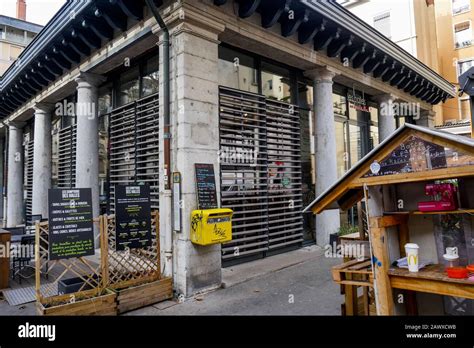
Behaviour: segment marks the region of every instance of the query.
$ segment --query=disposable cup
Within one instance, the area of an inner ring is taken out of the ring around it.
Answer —
[[[419,251],[419,246],[413,243],[409,243],[405,245],[405,249],[407,258],[409,272],[418,272],[419,270],[419,257],[418,259]]]

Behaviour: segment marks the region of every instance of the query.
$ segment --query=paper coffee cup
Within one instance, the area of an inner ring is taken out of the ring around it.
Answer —
[[[409,243],[405,245],[406,257],[407,255],[408,268],[410,272],[418,272],[419,268],[418,253],[419,255],[419,246],[413,243]]]

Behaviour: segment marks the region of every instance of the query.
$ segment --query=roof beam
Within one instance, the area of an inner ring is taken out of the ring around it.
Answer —
[[[104,10],[103,11],[100,7],[96,7],[94,11],[94,15],[98,18],[103,18],[109,26],[113,28],[121,31],[125,31],[127,27],[127,20],[125,16],[120,16],[120,15],[116,13],[118,12],[109,6]]]
[[[109,3],[113,4],[117,4],[127,17],[132,18],[137,21],[143,19],[143,8],[141,4],[141,2],[134,0],[109,0]]]
[[[359,54],[353,61],[353,68],[356,69],[361,68],[359,67],[364,67],[367,62],[372,59],[374,59],[377,53],[377,49],[373,49],[371,54],[369,53],[368,53],[364,55]]]
[[[327,30],[323,32],[317,34],[314,40],[314,49],[317,51],[326,49],[331,42],[340,38],[340,34],[342,30],[341,28],[337,28],[336,31]]]
[[[355,46],[354,44],[350,46],[347,46],[341,53],[341,61],[343,64],[346,60],[350,63],[352,63],[355,58],[360,54],[365,54],[367,45],[368,44],[364,43],[360,46]]]
[[[261,19],[262,27],[269,28],[275,25],[281,17],[284,12],[288,12],[290,9],[291,0],[262,0],[262,8],[266,9],[261,14]],[[239,12],[240,14],[240,9]]]
[[[45,66],[47,65],[49,69],[57,75],[60,76],[63,72],[64,69],[52,59],[49,55],[45,54],[44,59],[47,63]]]
[[[281,21],[281,30],[282,36],[287,37],[291,36],[296,33],[296,32],[303,23],[307,23],[309,20],[309,9],[305,9],[304,11],[299,10],[299,11],[293,13],[293,17],[289,15],[290,16],[284,16]]]
[[[300,44],[305,44],[312,41],[318,32],[324,31],[326,28],[327,21],[325,19],[321,19],[318,24],[315,24],[311,22],[303,23],[300,27],[298,31],[298,40]]]
[[[385,64],[387,60],[387,56],[385,54],[381,60],[377,54],[373,59],[366,64],[363,69],[364,73],[369,74],[373,73],[380,65],[385,65]]]
[[[71,32],[71,37],[76,39],[77,38],[79,39],[86,44],[89,49],[97,49],[101,47],[101,39],[94,34],[94,33],[90,31],[85,34],[84,34],[82,30],[74,28],[73,28]]]
[[[81,25],[84,29],[89,29],[98,37],[104,40],[108,40],[112,39],[114,35],[113,31],[113,27],[110,27],[106,22],[98,20],[98,19],[94,17],[89,17],[87,16],[82,20]]]
[[[353,34],[346,37],[337,41],[332,40],[334,42],[330,43],[327,49],[327,55],[330,57],[337,57],[340,55],[344,48],[352,46],[354,38]]]
[[[54,53],[60,56],[70,63],[71,65],[78,64],[80,61],[80,56],[70,50],[58,49],[57,47],[53,47],[53,53]]]

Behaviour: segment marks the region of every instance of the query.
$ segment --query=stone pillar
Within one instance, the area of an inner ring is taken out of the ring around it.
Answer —
[[[41,214],[43,218],[48,216],[48,191],[51,187],[51,164],[52,160],[51,155],[51,113],[54,105],[46,104],[37,104],[34,109],[35,110],[34,127],[34,132],[33,179],[32,212],[33,215]]]
[[[6,227],[14,227],[23,223],[24,201],[23,184],[24,174],[23,159],[24,155],[23,151],[23,124],[19,124],[9,123],[8,136],[8,165],[7,188],[7,208]]]
[[[323,67],[308,71],[304,74],[313,79],[314,94],[313,109],[314,113],[315,145],[316,181],[316,196],[320,195],[336,182],[337,175],[336,139],[333,102],[333,79],[337,73],[331,69]],[[323,247],[329,244],[329,235],[336,232],[340,226],[340,213],[338,209],[328,210],[316,216],[316,243]]]
[[[224,29],[224,25],[196,14],[190,4],[184,3],[176,9],[179,14],[171,12],[166,20],[171,34],[171,107],[171,172],[180,172],[182,177],[181,190],[181,208],[182,224],[180,232],[174,232],[170,212],[177,207],[171,205],[171,192],[163,190],[164,180],[160,180],[160,227],[163,238],[173,237],[172,250],[165,250],[165,259],[172,257],[173,262],[167,263],[165,274],[169,274],[169,268],[173,266],[174,287],[177,293],[188,297],[200,291],[219,287],[221,283],[221,245],[205,246],[193,245],[190,240],[190,223],[191,212],[197,208],[196,200],[197,198],[194,163],[209,163],[214,165],[218,194],[220,198],[220,179],[218,158],[219,142],[218,79],[218,33]],[[163,136],[163,118],[160,114],[160,178],[163,178],[164,169]],[[160,113],[163,109],[163,81],[165,77],[160,74]],[[162,33],[157,25],[153,30],[162,40]],[[160,72],[162,75],[163,55],[160,54]],[[163,212],[162,209],[171,209]]]
[[[99,123],[98,113],[98,92],[97,87],[106,79],[101,76],[82,72],[76,80],[77,84],[77,102],[76,106],[77,126],[76,165],[76,188],[91,188],[92,193],[93,217],[99,217],[99,155],[98,132]],[[96,225],[94,231],[96,236],[99,232]],[[98,243],[97,237],[95,242]]]
[[[430,128],[434,128],[435,124],[435,119],[436,113],[432,110],[421,110],[419,119],[416,120],[416,124],[422,126]]]
[[[381,142],[387,138],[396,130],[396,126],[395,115],[393,105],[395,98],[392,94],[384,94],[375,97],[374,99],[379,103],[378,126],[379,138],[379,142]]]

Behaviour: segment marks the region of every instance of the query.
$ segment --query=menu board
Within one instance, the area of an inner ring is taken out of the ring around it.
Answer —
[[[214,169],[213,164],[195,164],[195,173],[197,190],[198,206],[199,209],[212,209],[218,207],[217,201],[216,184]]]
[[[403,173],[410,173],[447,168],[449,163],[455,164],[460,155],[442,146],[425,140],[415,136],[410,136],[406,141],[402,143],[375,167],[377,170],[366,173],[365,177],[391,175]]]
[[[152,245],[151,222],[151,214],[150,189],[149,185],[133,185],[127,186],[118,184],[115,188],[115,203],[116,225],[116,251],[135,248],[144,248]]]
[[[82,189],[49,189],[48,194],[49,220],[49,260],[57,260],[94,255],[94,236],[93,225],[92,202],[92,194],[90,188]]]

